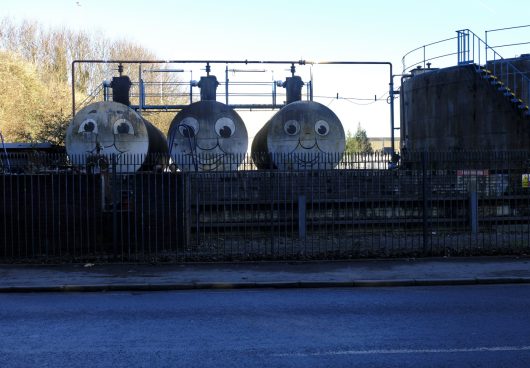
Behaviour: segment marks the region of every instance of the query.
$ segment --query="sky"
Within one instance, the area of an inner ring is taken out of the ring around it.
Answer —
[[[374,61],[391,62],[396,76],[402,72],[402,57],[408,52],[427,44],[454,37],[458,29],[469,29],[483,39],[486,30],[525,25],[529,24],[530,4],[529,0],[515,0],[508,3],[496,0],[397,1],[315,0],[266,0],[183,1],[179,0],[122,1],[98,0],[3,0],[0,12],[0,17],[9,17],[20,20],[31,19],[53,27],[65,27],[99,33],[112,39],[123,39],[138,43],[155,53],[159,59],[242,60]],[[315,83],[315,95],[324,96],[319,101],[336,112],[346,129],[354,132],[359,124],[372,137],[390,137],[390,110],[386,98],[389,88],[389,70],[387,66],[359,66],[337,67],[317,65],[311,69]],[[508,31],[488,32],[490,44],[501,44],[530,41],[530,27]],[[247,112],[242,112],[251,136],[266,120],[265,116],[256,117]],[[530,44],[502,50],[501,54],[506,58],[530,52]],[[432,55],[444,53],[444,47],[455,53],[457,46],[456,41],[448,41],[443,46],[427,48]],[[421,49],[410,56],[411,63],[422,59]],[[289,71],[280,71],[275,72],[274,78],[279,79],[289,76]],[[309,78],[309,68],[297,69],[304,79]],[[399,100],[396,100],[395,121],[399,126]],[[400,76],[394,78],[395,90],[399,89]],[[222,76],[225,72],[223,67],[215,73]],[[332,99],[338,95],[349,99]],[[373,101],[374,95],[382,98]]]

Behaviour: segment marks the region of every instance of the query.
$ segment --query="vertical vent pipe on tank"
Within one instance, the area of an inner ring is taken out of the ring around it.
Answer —
[[[211,100],[216,101],[216,91],[219,84],[216,77],[212,75],[208,75],[205,77],[201,77],[198,83],[198,87],[200,88],[200,93],[201,101]]]
[[[130,87],[133,85],[129,77],[125,75],[122,75],[123,71],[123,65],[119,63],[118,69],[119,77],[113,77],[110,86],[112,88],[113,96],[113,101],[116,102],[121,103],[127,106],[131,106],[130,99]]]
[[[286,93],[287,97],[286,104],[289,104],[297,101],[301,101],[302,88],[304,84],[300,76],[294,76],[290,77],[287,77],[285,82],[281,85],[286,89]]]

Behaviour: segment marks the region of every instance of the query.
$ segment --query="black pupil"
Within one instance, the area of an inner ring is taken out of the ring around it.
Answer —
[[[182,135],[185,137],[189,138],[193,138],[195,135],[194,129],[191,127],[187,125],[183,125],[180,130]]]
[[[287,132],[290,134],[295,134],[296,132],[296,126],[294,124],[290,124],[287,128]]]
[[[327,133],[327,129],[324,125],[320,125],[318,128],[318,130],[319,134],[324,135]]]
[[[219,133],[221,137],[226,138],[230,137],[232,133],[232,132],[231,128],[227,126],[223,126],[223,128],[221,128]]]
[[[122,123],[118,125],[117,129],[118,133],[122,134],[126,134],[129,133],[129,125],[125,123]]]
[[[87,122],[84,127],[84,131],[87,132],[93,132],[95,127],[95,124],[92,122]]]

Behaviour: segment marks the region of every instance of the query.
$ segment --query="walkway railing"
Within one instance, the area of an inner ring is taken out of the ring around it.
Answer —
[[[456,65],[475,65],[478,72],[483,73],[485,79],[490,79],[493,85],[503,92],[522,110],[528,114],[528,107],[530,100],[530,72],[521,70],[514,64],[514,60],[504,58],[493,48],[469,29],[457,30],[457,36],[424,45],[408,52],[402,57],[403,74],[407,74],[416,68],[430,68],[433,62],[437,68],[455,66],[454,56],[456,56]],[[499,46],[496,48],[517,45],[524,45],[530,42],[520,42],[511,44]],[[505,30],[530,26],[521,26],[499,29]],[[456,39],[456,52],[454,45]]]
[[[456,36],[438,41],[421,46],[406,53],[402,58],[402,74],[408,74],[412,69],[419,68],[428,68],[433,62],[437,61],[436,67],[441,67],[454,65],[453,57],[459,53],[454,50],[454,40],[458,40]]]
[[[519,108],[528,110],[530,94],[530,78],[526,75],[530,73],[529,71],[523,72],[513,64],[513,60],[504,59],[499,53],[492,48],[483,40],[468,29],[457,31],[458,35],[458,65],[475,64],[478,71],[485,70],[486,73],[490,72],[493,77],[492,84],[502,91],[507,93],[508,97],[512,96],[518,102]]]
[[[105,91],[103,83],[100,83],[99,85],[95,87],[93,91],[88,95],[86,97],[83,101],[80,102],[78,108],[81,109],[86,106],[93,102],[94,102],[98,99],[99,101],[101,93],[105,93]],[[106,99],[105,96],[104,99]]]

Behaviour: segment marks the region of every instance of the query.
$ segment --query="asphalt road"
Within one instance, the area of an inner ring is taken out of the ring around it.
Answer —
[[[127,293],[60,293],[0,294],[0,367],[327,367],[530,367],[530,285],[483,285],[473,286],[381,288],[205,291]]]

